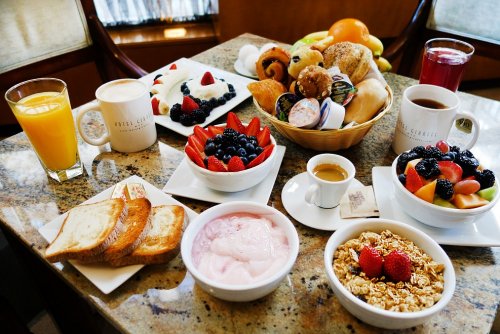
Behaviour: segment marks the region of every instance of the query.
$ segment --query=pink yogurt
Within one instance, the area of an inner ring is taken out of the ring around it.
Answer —
[[[217,282],[229,284],[247,284],[266,279],[274,274],[285,265],[289,256],[289,245],[284,229],[266,218],[247,213],[233,213],[215,219],[206,224],[197,235],[193,243],[192,256],[195,267],[204,275]]]

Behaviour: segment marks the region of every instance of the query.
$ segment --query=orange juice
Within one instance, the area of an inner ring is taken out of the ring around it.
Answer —
[[[75,128],[68,96],[66,91],[61,93],[57,92],[45,92],[33,94],[26,97],[17,102],[13,108],[15,116],[29,139],[39,158],[45,166],[47,168],[53,171],[68,169],[77,162],[77,142]]]

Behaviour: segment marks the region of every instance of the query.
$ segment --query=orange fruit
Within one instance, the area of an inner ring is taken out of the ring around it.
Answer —
[[[365,45],[369,42],[369,31],[366,25],[361,21],[357,19],[351,18],[346,18],[335,22],[330,28],[327,35],[333,36],[335,43],[337,42],[348,41]]]

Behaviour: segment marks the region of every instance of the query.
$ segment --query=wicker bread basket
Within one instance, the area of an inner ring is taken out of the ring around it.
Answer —
[[[288,139],[298,144],[303,147],[319,151],[335,151],[348,148],[360,142],[371,128],[379,119],[383,117],[385,113],[391,109],[393,101],[393,93],[390,87],[386,85],[386,89],[389,93],[385,105],[374,118],[364,123],[346,129],[324,130],[303,129],[295,127],[286,122],[279,120],[261,108],[255,99],[253,101],[260,113],[264,115],[271,122],[278,132]]]

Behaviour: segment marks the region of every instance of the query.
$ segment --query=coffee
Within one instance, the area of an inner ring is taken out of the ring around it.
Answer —
[[[345,180],[348,176],[348,174],[340,165],[334,164],[324,163],[326,164],[320,164],[313,168],[313,174],[317,177],[324,180],[333,182]]]
[[[446,109],[449,108],[445,105],[437,101],[429,99],[415,99],[411,101],[418,105],[426,108],[435,109]]]
[[[134,80],[120,80],[103,87],[98,93],[98,98],[110,102],[122,102],[129,101],[138,97],[144,93],[145,88],[141,83]]]

